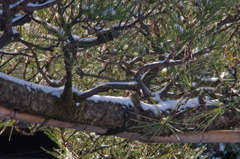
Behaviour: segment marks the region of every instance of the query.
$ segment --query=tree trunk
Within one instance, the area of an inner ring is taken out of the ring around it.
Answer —
[[[223,114],[220,114],[207,126],[206,131],[212,131],[214,132],[196,133],[199,123],[203,122],[205,118],[201,118],[194,120],[188,120],[193,118],[200,114],[216,108],[212,106],[202,107],[196,107],[196,109],[186,109],[180,112],[175,112],[165,124],[161,116],[168,113],[163,111],[161,115],[148,111],[144,111],[136,106],[136,107],[127,106],[120,103],[122,102],[116,103],[101,101],[95,102],[88,99],[80,103],[80,105],[75,107],[72,113],[68,112],[68,118],[63,118],[66,116],[66,112],[60,107],[64,101],[53,94],[57,92],[51,92],[45,93],[35,85],[27,82],[19,81],[16,82],[16,79],[1,73],[0,76],[0,116],[1,118],[18,120],[45,125],[90,131],[103,135],[113,135],[139,141],[165,143],[172,142],[174,143],[179,142],[183,143],[190,142],[194,143],[207,142],[240,142],[240,135],[239,131],[216,131],[219,130],[230,130],[239,127],[239,113],[231,108]],[[162,130],[158,130],[159,127],[150,126],[154,122],[164,126]],[[150,129],[155,130],[153,133],[149,133]],[[168,128],[170,123],[174,129]],[[177,133],[177,130],[181,131],[183,133]],[[44,87],[45,90],[50,87]],[[58,91],[63,91],[59,89]]]

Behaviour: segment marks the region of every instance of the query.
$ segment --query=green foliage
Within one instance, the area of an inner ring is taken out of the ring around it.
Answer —
[[[174,100],[182,101],[201,96],[205,99],[218,101],[215,109],[202,113],[181,124],[172,115],[175,110],[159,119],[151,119],[151,123],[147,122],[133,128],[148,136],[177,134],[181,130],[173,125],[181,125],[198,120],[202,120],[197,129],[203,131],[219,116],[233,108],[239,112],[239,93],[240,87],[238,74],[240,66],[239,33],[239,22],[219,23],[225,19],[233,16],[237,13],[236,8],[237,0],[184,0],[182,4],[177,0],[165,0],[161,1],[151,0],[136,1],[116,0],[66,0],[52,7],[36,11],[33,15],[34,20],[22,26],[14,27],[20,32],[23,39],[39,46],[28,47],[21,42],[11,43],[5,47],[5,51],[26,53],[31,56],[1,56],[0,71],[22,79],[43,85],[49,85],[43,74],[56,83],[65,78],[66,71],[71,71],[73,76],[72,83],[74,88],[85,91],[110,80],[123,80],[132,79],[138,70],[146,64],[158,61],[173,54],[173,60],[184,59],[207,47],[213,47],[213,52],[199,57],[196,61],[193,57],[190,62],[172,67],[154,69],[155,74],[148,78],[149,90],[153,92],[161,90],[171,81],[173,86],[161,97],[161,101]],[[66,129],[52,128],[44,131],[58,146],[54,152],[48,152],[58,158],[180,158],[199,158],[206,147],[202,146],[194,148],[187,144],[152,144],[126,140],[121,138],[109,136],[101,136],[91,133],[77,131]],[[101,33],[113,28],[113,26],[123,26],[129,24],[138,18],[150,14],[141,21],[140,19],[131,29],[121,30],[121,34],[115,31],[117,38],[110,40],[109,36],[104,36],[104,40],[109,42],[86,48],[75,47],[71,39],[73,35],[83,38],[98,38]],[[108,92],[101,92],[102,95],[122,96],[126,93],[122,90],[112,90]],[[13,126],[14,121],[1,121],[0,126],[1,130],[0,134],[9,126]],[[203,79],[219,78],[219,82],[203,81]],[[70,58],[64,57],[64,48],[70,54]],[[55,51],[47,51],[40,47],[50,47]],[[64,60],[72,66],[65,68]],[[79,68],[84,72],[86,76],[81,76]],[[160,101],[151,99],[154,104]],[[32,48],[36,54],[36,58],[31,57],[34,55]],[[38,64],[41,69],[44,73],[39,72]],[[206,106],[200,102],[201,106]]]
[[[138,158],[183,158],[197,158],[202,154],[206,147],[193,148],[189,148],[192,146],[188,144],[151,144],[128,140],[117,137],[109,136],[100,136],[93,133],[79,132],[74,130],[54,128],[50,130],[44,131],[52,140],[58,144],[58,148],[55,148],[55,151],[51,152],[49,151],[47,152],[59,158],[117,158],[115,159],[129,158],[133,159]],[[203,155],[201,158],[205,158]]]

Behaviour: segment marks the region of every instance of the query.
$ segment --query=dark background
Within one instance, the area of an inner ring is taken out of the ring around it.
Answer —
[[[40,148],[42,147],[48,150],[53,150],[53,147],[57,148],[57,145],[51,140],[41,131],[36,132],[33,136],[29,136],[23,135],[20,133],[13,129],[10,141],[9,142],[9,137],[11,133],[11,127],[10,127],[6,129],[2,135],[0,135],[0,159],[44,159],[54,159],[54,157],[43,150]]]

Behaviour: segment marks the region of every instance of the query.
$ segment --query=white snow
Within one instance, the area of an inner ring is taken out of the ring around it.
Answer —
[[[134,81],[131,82],[106,82],[102,85],[108,84],[119,85],[133,85],[138,83]]]
[[[154,97],[153,99],[158,102],[162,101],[160,97],[160,93],[167,87],[167,84],[160,90],[152,93]]]
[[[108,30],[102,27],[95,26],[95,30],[96,30],[101,32],[108,31]]]
[[[162,64],[166,61],[165,60],[161,60],[163,61],[159,61],[150,63],[143,65],[146,66],[156,64]]]
[[[0,77],[6,80],[11,81],[18,84],[26,86],[26,87],[29,91],[30,92],[35,90],[39,90],[50,94],[59,98],[63,92],[64,87],[57,88],[45,86],[40,85],[25,81],[5,74],[0,72]],[[180,101],[180,100],[172,100],[162,101],[158,95],[157,99],[158,98],[159,103],[155,105],[151,104],[147,104],[143,102],[139,102],[144,110],[150,110],[157,114],[160,111],[165,111],[169,109],[173,109],[177,107],[180,103]],[[89,100],[96,102],[96,103],[100,101],[103,102],[111,102],[111,103],[124,105],[128,107],[129,106],[134,107],[134,105],[130,98],[131,97],[120,97],[110,96],[94,95],[90,97],[86,99]],[[183,105],[180,106],[180,108],[196,107],[199,106],[199,101],[197,97],[195,98],[189,99],[187,103]],[[219,100],[210,100],[204,99],[206,103],[206,105],[215,105],[219,104]],[[79,90],[73,88],[73,92],[78,94],[79,95],[83,93],[84,92],[78,91]],[[134,84],[134,82],[114,82],[117,84],[121,84],[119,85],[126,83]],[[78,103],[76,103],[76,107],[77,106],[81,105]],[[155,92],[155,94],[159,94],[159,92]],[[186,101],[184,100],[181,101],[183,103]]]
[[[133,15],[138,16],[142,16],[143,15],[143,11],[142,10],[136,11],[134,9],[133,14]]]
[[[20,15],[18,13],[16,17],[12,19],[12,23],[13,23],[20,19],[24,17],[27,13]]]
[[[29,3],[25,6],[30,7],[40,7],[54,2],[56,0],[51,0],[49,1],[48,1],[44,3],[40,4],[36,3],[37,4],[31,3]]]
[[[124,27],[129,25],[131,24],[122,23],[121,24],[117,24],[113,25],[113,28]]]
[[[163,72],[167,72],[167,68],[163,68],[162,71]]]
[[[205,89],[206,90],[214,90],[216,88],[212,87],[200,87],[196,89],[198,90],[196,91],[203,90]]]
[[[229,73],[227,72],[222,72],[220,76],[222,79],[229,75]]]
[[[24,1],[25,0],[21,0],[18,2],[10,5],[10,9],[14,8],[15,7]]]
[[[206,105],[218,105],[220,103],[218,99],[210,100],[204,99],[204,100],[206,103]]]
[[[150,110],[157,114],[160,110],[160,112],[163,111],[174,109],[179,105],[180,100],[169,100],[165,101],[161,101],[157,104],[153,105],[154,104],[148,104],[141,102],[140,103],[143,109],[146,110]],[[198,97],[194,97],[196,98],[189,99],[187,103],[183,105],[180,106],[181,109],[192,108],[199,106],[199,102]],[[206,105],[215,105],[219,104],[219,101],[217,100],[204,100],[206,103]],[[180,102],[184,103],[186,101],[184,100]]]
[[[81,38],[75,35],[72,35],[72,36],[75,41],[82,42],[92,42],[96,40],[96,38]]]
[[[116,11],[111,7],[107,8],[104,12],[103,10],[103,16],[111,15],[115,15],[116,13]]]
[[[174,60],[170,59],[169,62],[175,63],[176,62],[181,62],[183,60]]]
[[[134,105],[131,100],[130,97],[121,97],[109,96],[105,96],[95,95],[86,99],[91,100],[97,103],[98,102],[100,101],[105,102],[111,102],[115,104],[122,104],[127,106],[131,106],[133,107]]]
[[[50,79],[51,82],[57,84],[58,84],[62,81],[60,80],[56,80]]]
[[[216,82],[220,79],[216,77],[208,78],[204,77],[200,80],[208,82]]]
[[[0,72],[0,77],[6,80],[11,81],[18,84],[23,85],[25,85],[27,89],[31,92],[33,90],[37,90],[44,91],[42,92],[53,94],[51,95],[56,96],[60,98],[60,97],[63,92],[63,87],[57,88],[45,86],[40,85],[29,82],[13,77]]]
[[[28,85],[27,88],[30,93],[31,91],[31,89]]]
[[[180,16],[180,20],[183,21],[186,19],[182,16]]]
[[[183,33],[184,30],[182,26],[178,24],[174,24],[176,25],[174,26],[176,30],[177,30],[181,33]]]
[[[199,48],[197,47],[193,49],[192,50],[193,53],[197,53],[199,50]]]
[[[18,32],[14,29],[12,27],[12,33],[15,34],[19,34],[19,32]]]
[[[196,82],[192,82],[192,87],[195,87],[197,83]]]

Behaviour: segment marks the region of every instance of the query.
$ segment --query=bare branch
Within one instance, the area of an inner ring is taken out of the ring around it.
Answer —
[[[37,54],[36,54],[34,50],[30,48],[31,52],[32,52],[36,62],[38,71],[42,74],[43,77],[49,85],[49,86],[56,87],[63,85],[61,84],[63,83],[56,84],[58,83],[52,82],[46,75],[44,71],[43,73],[43,71],[38,60]]]
[[[33,11],[41,9],[48,8],[56,4],[62,0],[50,0],[48,1],[47,1],[43,3],[37,3],[39,2],[35,3],[29,3],[25,6],[21,8],[22,10],[27,11]]]
[[[9,52],[1,51],[0,49],[0,54],[7,55],[14,55],[15,56],[20,55],[29,57],[33,57],[33,56],[25,53],[17,52],[15,52],[11,53],[13,52]]]
[[[24,40],[22,38],[18,38],[17,40],[22,43],[28,47],[32,47],[31,48],[33,47],[37,49],[48,51],[55,51],[50,47],[44,47],[37,45],[34,44]]]
[[[23,57],[20,58],[20,59],[11,70],[10,70],[6,73],[9,74],[13,72],[20,63],[22,61]]]
[[[80,100],[85,99],[101,92],[105,92],[110,90],[113,89],[128,90],[132,90],[137,91],[139,90],[139,86],[138,86],[137,82],[107,82],[103,84],[84,92],[80,95],[79,96]]]
[[[145,71],[149,70],[150,69],[162,68],[166,67],[170,67],[180,65],[190,61],[193,60],[193,62],[197,60],[199,56],[200,56],[207,53],[211,52],[213,49],[213,47],[209,47],[207,48],[206,48],[202,50],[195,53],[193,53],[191,57],[187,57],[183,59],[179,60],[172,60],[168,59],[166,62],[166,60],[152,63],[144,65],[143,67],[139,69],[134,78],[134,80],[139,79],[141,78],[141,74]]]

